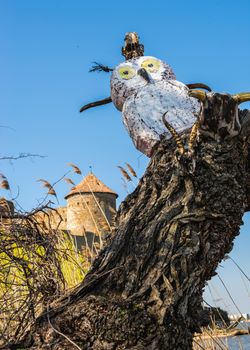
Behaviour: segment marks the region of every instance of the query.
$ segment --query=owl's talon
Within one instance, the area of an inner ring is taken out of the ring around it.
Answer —
[[[184,155],[184,153],[181,153],[178,148],[175,153],[175,156],[178,161],[180,161]]]
[[[194,145],[197,138],[197,133],[200,126],[200,121],[198,118],[197,120],[193,126],[191,130],[191,131],[188,143],[189,154],[192,156],[194,152]]]
[[[162,120],[164,124],[168,130],[171,134],[175,141],[176,142],[178,151],[180,155],[182,155],[186,152],[185,151],[184,145],[179,135],[176,131],[167,121],[165,117],[165,115],[168,113],[166,112],[165,112],[162,117]]]

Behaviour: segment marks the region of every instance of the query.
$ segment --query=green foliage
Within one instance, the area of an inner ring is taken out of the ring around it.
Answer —
[[[74,242],[71,236],[65,232],[61,232],[58,238],[58,242],[56,246],[57,250],[57,258],[62,272],[66,287],[66,289],[72,288],[76,286],[83,281],[85,275],[89,269],[90,265],[88,260],[86,258],[83,253],[76,249]]]
[[[1,312],[0,317],[0,347],[2,338],[6,342],[17,340],[37,316],[39,314],[46,309],[50,302],[62,295],[69,289],[74,287],[83,281],[85,275],[89,267],[89,263],[82,253],[75,248],[74,243],[70,235],[65,232],[52,230],[41,230],[41,224],[34,218],[30,219],[20,220],[7,225],[0,225],[0,308]]]

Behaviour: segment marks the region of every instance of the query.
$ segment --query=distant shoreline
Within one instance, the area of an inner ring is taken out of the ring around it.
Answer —
[[[213,332],[208,334],[204,334],[204,333],[199,335],[195,335],[195,338],[204,339],[218,338],[227,337],[231,337],[243,335],[250,335],[250,329],[243,329],[235,328],[233,329],[228,331],[224,330],[218,331],[213,331]]]

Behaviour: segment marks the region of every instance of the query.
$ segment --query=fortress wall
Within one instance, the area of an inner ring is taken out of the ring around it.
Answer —
[[[64,230],[68,229],[67,228],[67,208],[65,207],[59,207],[54,210],[48,210],[47,209],[46,214],[42,212],[37,213],[36,216],[37,221],[42,225],[43,229]]]

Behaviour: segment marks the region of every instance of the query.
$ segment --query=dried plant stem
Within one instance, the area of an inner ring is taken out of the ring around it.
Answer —
[[[243,347],[243,346],[241,342],[239,337],[237,337],[238,342],[239,344],[239,348],[240,350],[244,350]]]
[[[240,314],[242,317],[242,314],[236,303],[233,298],[231,294],[226,286],[224,282],[218,273],[218,278],[219,278],[227,293],[229,297],[233,303],[237,310]]]
[[[103,245],[100,229],[99,231],[98,225],[96,221],[88,204],[87,203],[87,202],[84,197],[80,191],[78,191],[78,194],[81,196],[85,206],[86,206],[87,209],[95,226],[96,229],[99,237],[100,237],[100,245],[102,249]],[[86,238],[86,236],[84,233],[85,239],[85,240],[88,246],[88,244]],[[83,203],[81,203],[83,208],[84,208]],[[93,247],[90,249],[93,250]]]
[[[242,275],[243,274],[240,274],[241,278],[242,281],[247,293],[247,294],[250,299],[250,293],[245,281]]]
[[[232,261],[240,271],[246,278],[250,283],[250,279],[240,266],[238,265],[234,259],[229,256],[229,259],[232,260]]]
[[[194,339],[193,338],[193,342],[197,345],[198,345],[198,347],[204,350],[206,350],[201,344]]]
[[[210,284],[212,288],[218,297],[220,299],[221,299],[225,309],[229,309],[228,308],[224,300],[224,299],[220,294],[216,288],[211,281],[210,281],[208,285],[209,286]],[[215,304],[216,304],[216,303],[212,295],[212,294],[210,289],[210,293],[212,297]],[[232,313],[234,312],[229,311]]]
[[[226,346],[222,343],[221,342],[219,339],[213,336],[212,335],[211,333],[206,330],[204,331],[213,341],[213,342],[217,344],[221,350],[228,350]]]
[[[111,233],[112,228],[111,230],[111,226],[107,218],[107,217],[99,203],[96,197],[89,184],[87,180],[86,179],[86,183],[95,201],[103,216],[109,228],[109,229]]]
[[[48,322],[50,326],[53,330],[55,332],[60,335],[66,339],[76,348],[80,350],[83,350],[80,347],[67,336],[61,332],[56,329],[51,323],[49,316],[49,311],[47,307],[47,316]]]

